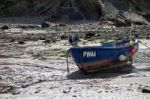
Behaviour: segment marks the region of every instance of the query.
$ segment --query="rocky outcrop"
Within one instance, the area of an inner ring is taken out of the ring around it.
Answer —
[[[70,23],[79,21],[82,22],[104,20],[111,21],[120,25],[121,24],[126,25],[132,22],[136,24],[148,24],[150,14],[150,1],[148,0],[1,0],[0,3],[0,16],[6,17],[7,16],[46,16],[50,17],[46,19],[47,21],[56,22],[63,22]]]
[[[150,7],[146,5],[150,4],[150,2],[149,2],[145,0],[146,1],[140,0],[105,0],[103,8],[103,15],[106,20],[110,20],[115,22],[118,25],[130,25],[131,22],[137,24],[148,24],[149,19],[148,18],[148,17],[150,13]]]
[[[86,20],[97,20],[101,17],[102,13],[101,4],[98,0],[93,1],[95,0],[67,0],[67,3],[66,0],[65,0],[64,4],[62,1],[58,8],[57,9],[56,13],[53,14],[50,18],[50,20],[55,21],[57,21],[59,18],[61,21],[65,21],[69,22],[71,21]]]

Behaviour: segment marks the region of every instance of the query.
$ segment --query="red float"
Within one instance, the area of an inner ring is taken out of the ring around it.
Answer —
[[[136,53],[136,50],[137,49],[133,48],[130,50],[130,54],[133,55]]]

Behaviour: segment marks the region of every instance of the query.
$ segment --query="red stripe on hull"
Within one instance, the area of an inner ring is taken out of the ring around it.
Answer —
[[[100,61],[91,63],[79,64],[77,64],[78,68],[82,71],[89,72],[93,72],[98,71],[103,69],[114,68],[120,66],[122,64],[124,64],[128,62],[126,61],[122,62],[118,60],[102,60],[104,61]]]

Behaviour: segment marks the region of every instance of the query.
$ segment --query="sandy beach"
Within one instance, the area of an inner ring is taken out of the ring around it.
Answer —
[[[0,49],[0,99],[150,99],[150,93],[143,93],[142,90],[144,88],[150,88],[150,58],[145,56],[140,53],[144,53],[150,56],[150,52],[148,48],[140,44],[139,53],[138,51],[134,58],[134,63],[132,67],[126,67],[122,68],[118,71],[99,72],[86,75],[82,74],[78,69],[74,62],[69,57],[69,62],[70,74],[67,73],[66,64],[66,59],[64,56],[64,52],[70,47],[65,40],[55,42],[55,43],[48,44],[43,43],[43,40],[33,41],[26,41],[25,44],[20,44],[16,41],[12,42],[5,42],[1,38]],[[141,39],[142,42],[149,46],[150,40]]]
[[[150,99],[150,0],[0,0],[0,99]]]

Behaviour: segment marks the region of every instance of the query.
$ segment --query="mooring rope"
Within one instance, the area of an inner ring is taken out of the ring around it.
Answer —
[[[140,43],[149,49],[150,49],[150,47],[144,43],[140,41],[139,43]],[[150,57],[150,55],[146,54],[143,52],[137,51],[140,53],[148,57]]]
[[[139,43],[140,43],[149,49],[150,49],[150,47],[144,43],[140,41]]]
[[[146,54],[142,52],[138,51],[140,53],[148,57],[150,57],[150,55]]]

